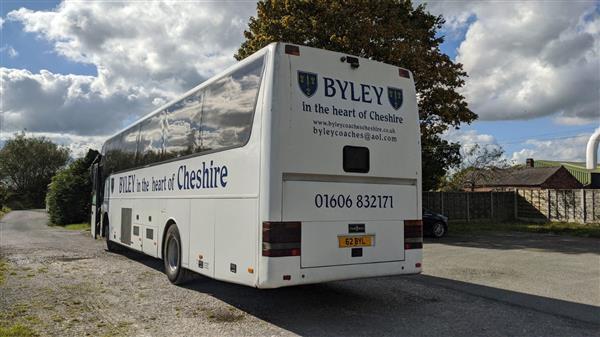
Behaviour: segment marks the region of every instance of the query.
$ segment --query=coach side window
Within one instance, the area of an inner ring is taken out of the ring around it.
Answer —
[[[264,57],[254,61],[226,76],[219,79],[207,87],[202,111],[201,136],[201,145],[199,152],[244,145],[248,140],[251,131],[253,115],[260,86]]]
[[[121,144],[122,156],[119,160],[117,164],[119,171],[135,167],[137,159],[137,150],[140,125],[138,124],[125,131],[122,135]]]
[[[135,125],[122,133],[107,141],[104,151],[105,151],[105,165],[104,169],[106,175],[128,169],[136,166],[136,161],[138,141],[139,131],[139,125]]]
[[[197,92],[184,98],[167,108],[164,133],[165,145],[166,158],[176,158],[194,153],[200,145],[197,140],[200,128],[200,124],[203,99],[203,90]]]
[[[142,166],[165,160],[164,145],[164,129],[166,128],[165,113],[161,111],[145,120],[141,124],[139,143],[138,147],[139,151],[138,160],[138,165]]]

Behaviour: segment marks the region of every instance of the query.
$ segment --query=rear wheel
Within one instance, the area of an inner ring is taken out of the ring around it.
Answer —
[[[168,228],[165,240],[163,251],[163,260],[166,274],[170,282],[174,284],[183,284],[188,278],[189,272],[181,266],[182,256],[181,240],[178,229],[176,225],[173,225]]]
[[[432,229],[432,233],[434,237],[439,238],[443,237],[446,233],[446,226],[441,222],[437,222],[433,225]]]

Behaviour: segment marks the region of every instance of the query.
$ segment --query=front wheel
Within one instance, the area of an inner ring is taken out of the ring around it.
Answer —
[[[167,231],[163,252],[163,260],[166,274],[170,282],[177,285],[185,282],[188,278],[188,271],[181,266],[182,259],[181,246],[181,241],[178,229],[176,225],[171,225]]]
[[[441,222],[437,222],[433,225],[432,232],[433,236],[437,238],[439,238],[443,237],[446,233],[446,226]]]

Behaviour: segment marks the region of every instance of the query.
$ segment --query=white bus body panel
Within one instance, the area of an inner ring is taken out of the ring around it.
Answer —
[[[421,176],[420,137],[413,79],[401,77],[397,67],[359,58],[360,66],[354,69],[341,58],[347,55],[301,46],[299,56],[284,53],[284,44],[279,44],[276,50],[272,115],[270,142],[270,211],[263,220],[276,221],[302,221],[301,257],[261,257],[259,287],[265,288],[373,276],[420,273],[422,257],[422,249],[404,250],[404,220],[421,219]],[[350,248],[338,248],[338,236],[348,235],[349,224],[364,224],[366,235],[374,234],[374,246],[363,248],[362,256],[352,257]],[[370,148],[370,167],[367,173],[344,172],[342,151],[346,145]],[[393,198],[393,208],[360,208],[355,205],[358,195],[367,196],[388,196]],[[350,207],[315,207],[316,195],[348,196],[355,203]],[[298,81],[299,71],[316,75],[317,88],[308,95],[300,89]],[[403,102],[397,110],[392,105],[387,93],[388,88],[401,89],[403,94]],[[325,91],[325,78],[335,86]],[[289,280],[283,280],[284,275],[291,276]],[[349,91],[352,84],[355,92]]]
[[[258,101],[248,142],[242,147],[196,156],[111,175],[106,182],[110,185],[105,196],[109,201],[110,240],[156,257],[162,258],[162,246],[167,223],[174,222],[177,226],[181,237],[182,265],[186,268],[201,274],[221,280],[253,286],[257,283],[257,273],[249,273],[248,269],[258,269],[257,260],[259,242],[258,231],[258,208],[260,156],[262,127],[262,117],[260,102],[264,101],[262,85],[258,95]],[[227,188],[178,189],[184,170],[188,172],[200,170],[205,166],[209,167],[212,161],[213,166],[228,167]],[[121,235],[121,208],[132,208],[131,243],[123,242]],[[266,54],[263,79],[270,75],[268,53],[266,49],[232,67],[237,67]],[[152,183],[162,180],[166,190],[152,191]],[[155,229],[153,239],[145,239],[145,228]],[[133,236],[133,227],[140,225],[140,236]],[[190,92],[212,83],[208,81]],[[232,272],[231,264],[236,265],[236,271]]]

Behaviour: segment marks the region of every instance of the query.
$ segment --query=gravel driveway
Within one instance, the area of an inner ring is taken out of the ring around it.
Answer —
[[[163,274],[161,261],[132,252],[122,254],[106,253],[103,241],[95,241],[83,233],[47,227],[45,213],[41,211],[10,212],[0,223],[0,253],[5,263],[5,279],[0,288],[0,326],[25,325],[44,336],[238,336],[257,335],[264,336],[297,335],[320,336],[471,336],[597,336],[600,330],[599,283],[594,284],[600,272],[600,253],[597,248],[600,241],[584,241],[587,245],[579,251],[565,251],[536,248],[537,241],[548,241],[547,237],[531,235],[525,240],[535,248],[507,249],[489,248],[490,238],[458,238],[426,243],[424,267],[428,275],[357,280],[270,290],[259,290],[198,277],[183,288],[171,285]],[[585,273],[573,275],[566,265],[579,256],[584,260]],[[530,275],[522,270],[534,267],[528,263],[536,265]],[[515,268],[524,261],[528,261],[524,268]],[[567,271],[552,274],[551,269]],[[497,262],[485,264],[485,258]],[[592,266],[585,261],[598,262]],[[493,257],[508,255],[499,260]]]

